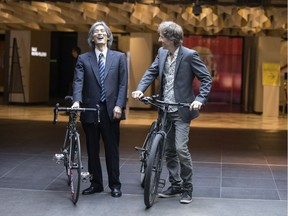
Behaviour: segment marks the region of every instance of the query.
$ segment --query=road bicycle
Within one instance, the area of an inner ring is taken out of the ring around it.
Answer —
[[[77,118],[80,112],[97,112],[98,118],[98,122],[100,122],[100,110],[99,105],[96,105],[96,108],[79,108],[63,107],[59,107],[59,103],[57,103],[54,108],[54,117],[53,124],[56,124],[58,120],[58,112],[66,112],[69,116],[69,120],[66,128],[66,132],[63,145],[61,149],[61,154],[54,154],[54,160],[56,160],[56,163],[59,164],[63,162],[68,180],[67,182],[70,187],[71,196],[72,202],[76,205],[79,197],[80,189],[80,181],[85,182],[90,178],[89,172],[80,172],[83,168],[81,154],[81,148],[80,137],[79,133],[77,129]],[[67,97],[72,101],[72,98]]]
[[[166,143],[166,139],[167,133],[165,129],[169,107],[185,107],[189,108],[191,104],[187,103],[168,103],[157,99],[158,95],[154,95],[150,97],[143,97],[139,100],[145,104],[150,104],[158,108],[160,112],[159,113],[157,121],[153,122],[147,135],[142,148],[135,147],[140,153],[141,169],[140,167],[141,180],[141,184],[144,188],[144,202],[147,208],[150,208],[154,203],[158,193],[158,189],[159,185],[162,189],[165,185],[165,179],[160,179],[163,166]]]

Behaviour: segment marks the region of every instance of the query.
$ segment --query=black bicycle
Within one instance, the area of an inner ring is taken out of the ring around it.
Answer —
[[[141,166],[140,172],[141,176],[141,184],[144,188],[144,202],[147,208],[150,208],[154,203],[158,193],[158,188],[160,184],[163,188],[165,185],[165,179],[160,179],[164,160],[165,149],[166,145],[166,138],[167,132],[165,131],[165,127],[167,120],[167,115],[169,108],[173,106],[180,107],[190,107],[190,103],[168,103],[161,100],[158,100],[156,95],[149,97],[143,97],[139,100],[146,104],[150,104],[160,109],[160,113],[157,120],[153,122],[148,133],[143,145],[142,148],[134,147],[141,152],[140,156]]]
[[[98,104],[95,108],[79,108],[63,107],[59,107],[59,104],[57,103],[54,109],[54,117],[53,124],[56,124],[58,120],[58,111],[65,112],[69,115],[69,119],[66,130],[63,146],[60,154],[55,154],[54,158],[57,164],[59,164],[63,161],[66,172],[68,179],[68,184],[70,187],[72,201],[75,205],[78,201],[80,190],[80,181],[85,182],[90,178],[89,172],[80,172],[83,168],[81,156],[81,148],[80,137],[79,133],[77,129],[77,118],[80,113],[89,111],[98,112],[98,122],[100,122],[100,109]]]

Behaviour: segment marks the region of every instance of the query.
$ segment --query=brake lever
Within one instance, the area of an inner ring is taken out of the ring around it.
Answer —
[[[56,124],[58,120],[58,113],[59,103],[57,103],[54,108],[54,115],[53,124]]]
[[[99,124],[100,122],[100,106],[98,104],[96,105],[97,109],[98,121]]]

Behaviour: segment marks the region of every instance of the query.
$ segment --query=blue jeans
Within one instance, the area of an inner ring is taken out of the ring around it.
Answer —
[[[192,176],[193,174],[193,168],[191,155],[188,148],[189,138],[190,124],[183,122],[178,112],[168,113],[167,119],[167,123],[165,127],[167,133],[166,152],[166,158],[167,168],[169,172],[169,180],[172,186],[181,186],[185,190],[193,192]]]

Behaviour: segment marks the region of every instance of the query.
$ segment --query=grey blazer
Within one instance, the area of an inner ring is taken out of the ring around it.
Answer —
[[[106,100],[107,110],[111,121],[114,121],[113,116],[113,110],[116,105],[122,108],[122,114],[121,119],[125,119],[125,114],[124,110],[126,106],[127,96],[127,89],[128,77],[127,62],[125,54],[121,52],[115,51],[108,49],[106,58],[105,69],[105,77],[104,84]],[[74,77],[73,90],[73,102],[78,101],[82,103],[82,107],[94,107],[100,103],[100,92],[101,88],[100,83],[100,79],[97,58],[94,50],[89,52],[79,55],[76,65]],[[95,112],[85,112],[81,114],[81,121],[90,123],[97,121],[96,114]]]
[[[175,73],[174,82],[174,90],[175,98],[176,102],[186,102],[191,103],[195,100],[205,104],[206,101],[211,88],[212,81],[211,76],[205,65],[200,58],[198,54],[195,50],[189,49],[183,46],[180,46],[178,55],[176,61]],[[144,92],[155,79],[159,77],[160,88],[159,91],[160,96],[162,99],[163,91],[163,75],[165,63],[166,59],[168,55],[168,50],[161,47],[158,51],[158,54],[151,66],[146,71],[136,89]],[[200,113],[196,110],[190,111],[186,108],[179,108],[179,113],[181,117],[184,122],[190,122],[194,118],[198,117]],[[199,93],[196,97],[193,91],[193,81],[196,77],[201,82],[199,90]]]

